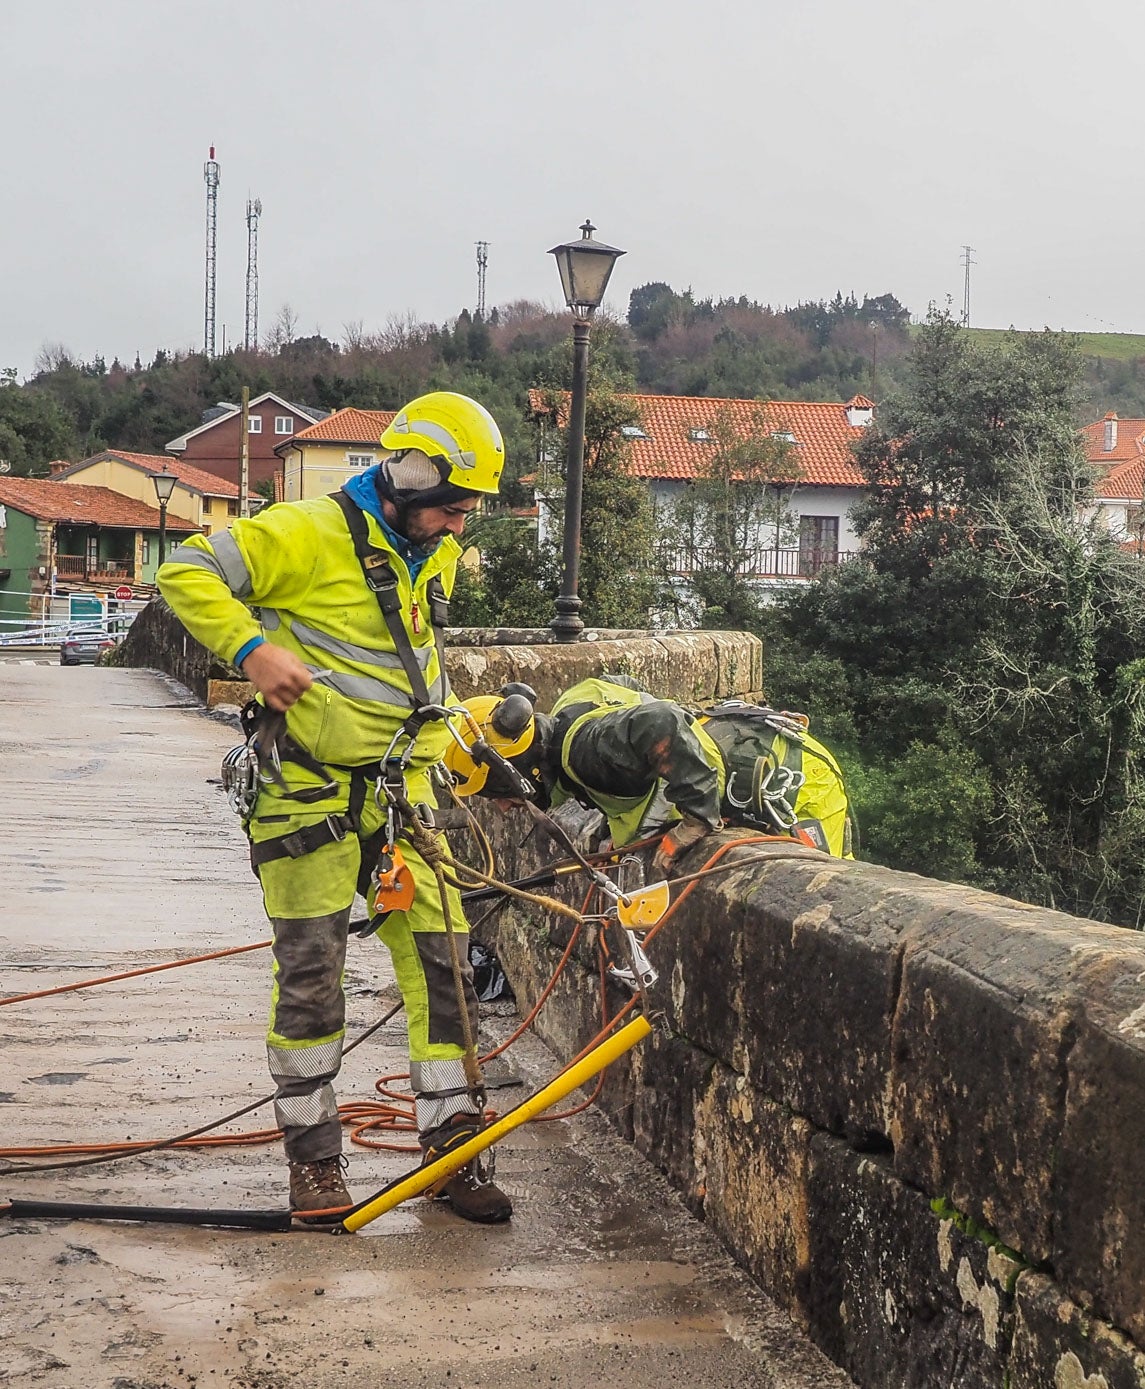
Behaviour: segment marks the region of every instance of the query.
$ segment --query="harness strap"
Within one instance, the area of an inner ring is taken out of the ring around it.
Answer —
[[[261,864],[287,857],[296,859],[315,851],[329,843],[338,842],[354,831],[354,824],[349,815],[327,815],[324,819],[312,825],[303,827],[286,835],[260,842],[251,841],[250,852],[252,865],[256,870]]]
[[[375,596],[395,650],[402,664],[416,705],[427,706],[433,703],[424,675],[418,663],[403,619],[398,581],[389,556],[370,543],[367,523],[363,512],[344,490],[330,494],[343,512],[366,583]],[[431,624],[442,681],[445,677],[444,630],[448,621],[448,602],[440,576],[435,576],[426,584],[426,595],[429,602]]]

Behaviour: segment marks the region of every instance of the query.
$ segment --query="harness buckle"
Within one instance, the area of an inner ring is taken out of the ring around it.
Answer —
[[[365,581],[378,600],[384,614],[400,611],[400,599],[397,576],[385,555],[380,552],[371,552],[360,557]]]
[[[340,815],[328,814],[325,818],[326,824],[334,842],[342,842],[347,836],[347,828]]]

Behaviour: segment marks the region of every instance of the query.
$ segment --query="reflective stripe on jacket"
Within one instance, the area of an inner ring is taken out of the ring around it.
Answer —
[[[160,591],[193,637],[228,661],[255,635],[294,653],[313,671],[328,671],[287,712],[288,733],[321,762],[351,766],[378,759],[415,704],[412,691],[374,595],[366,585],[342,511],[333,499],[326,497],[310,501],[276,504],[258,516],[237,520],[226,533],[193,536],[176,549],[157,577]],[[439,574],[447,594],[451,591],[461,548],[451,535],[442,539],[411,585],[407,567],[373,517],[366,516],[371,544],[388,555],[399,586],[404,624],[433,701],[445,702],[450,689],[434,643],[426,585]],[[419,738],[413,764],[419,766],[439,759],[449,739],[443,724],[427,724]]]

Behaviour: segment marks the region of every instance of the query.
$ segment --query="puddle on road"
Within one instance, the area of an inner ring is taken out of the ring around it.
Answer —
[[[29,1083],[47,1085],[71,1085],[88,1078],[88,1072],[52,1072],[37,1076],[27,1078]]]
[[[385,1293],[396,1301],[425,1299],[428,1306],[449,1293],[470,1297],[476,1293],[535,1292],[602,1290],[609,1292],[636,1291],[646,1295],[652,1290],[688,1288],[696,1280],[696,1269],[691,1265],[666,1261],[631,1260],[605,1264],[578,1262],[515,1265],[509,1267],[453,1266],[447,1272],[436,1266],[427,1270],[370,1268],[328,1273],[323,1280],[326,1297],[342,1300],[367,1299]],[[271,1286],[276,1295],[305,1303],[313,1280],[276,1280]]]

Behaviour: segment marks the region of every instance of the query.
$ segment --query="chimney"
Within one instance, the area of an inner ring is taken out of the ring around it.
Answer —
[[[849,400],[844,407],[848,426],[854,428],[864,428],[871,425],[875,403],[863,395],[856,395]]]
[[[55,476],[70,466],[70,461],[65,459],[63,460],[53,460],[48,463],[49,477]]]
[[[1118,415],[1111,410],[1104,418],[1104,428],[1103,451],[1110,454],[1116,449],[1118,438]]]

